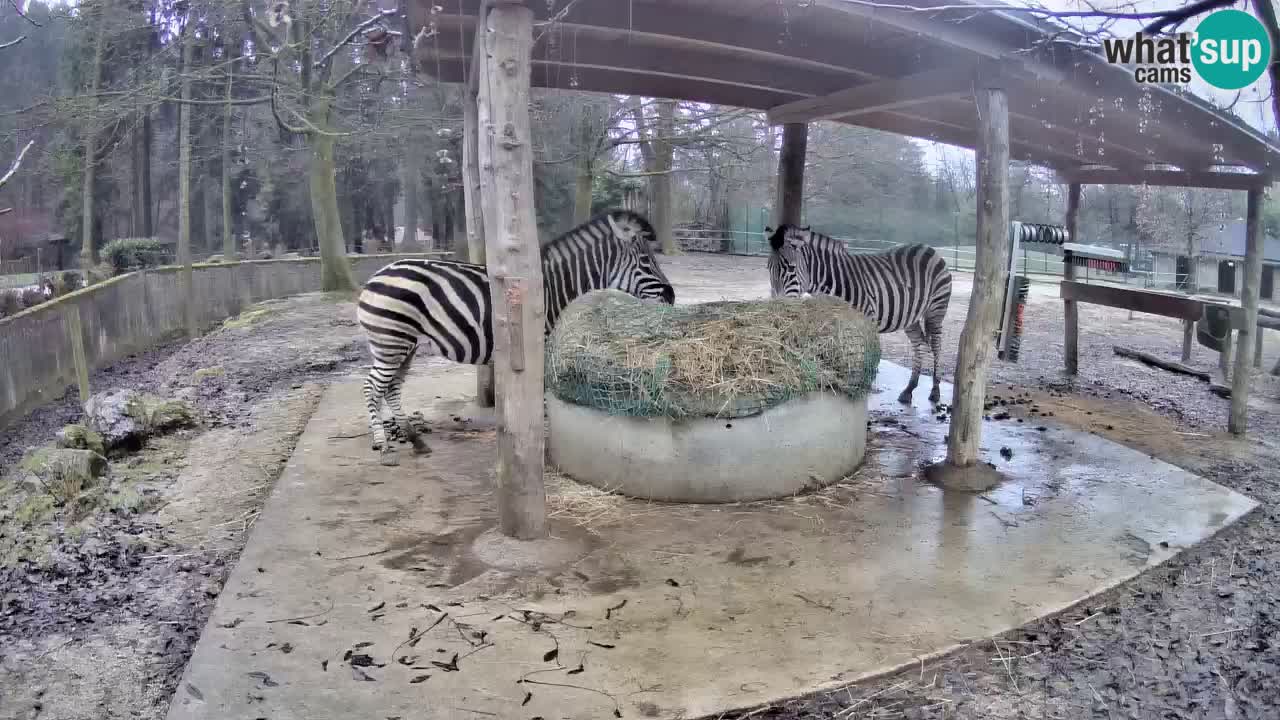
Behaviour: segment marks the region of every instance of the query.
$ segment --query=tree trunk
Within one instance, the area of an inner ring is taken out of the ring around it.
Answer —
[[[234,66],[235,58],[228,57],[225,95],[226,103],[224,114],[222,159],[222,176],[221,180],[223,257],[226,262],[236,261],[237,248],[232,217],[232,166],[231,159],[232,135],[234,116],[232,101]],[[228,48],[239,48],[239,41],[237,37]]]
[[[481,177],[479,163],[479,147],[478,110],[475,97],[468,91],[463,94],[464,126],[462,175],[467,243],[467,261],[484,266],[486,258],[486,246],[484,224],[485,210],[483,206],[484,199],[481,192]],[[491,363],[477,367],[477,405],[482,408],[491,408],[495,406],[495,391],[493,365]],[[483,72],[484,67],[475,67],[472,72]]]
[[[978,145],[975,153],[977,161],[977,241],[975,270],[968,313],[960,341],[956,366],[950,432],[948,436],[947,464],[953,468],[968,468],[979,464],[983,407],[988,369],[1007,279],[1009,189],[1008,185],[1009,145],[1009,120],[1007,95],[1002,89],[986,88],[977,91]]]
[[[341,219],[339,215],[335,176],[334,139],[331,135],[312,132],[307,136],[312,150],[309,178],[313,220],[321,259],[321,289],[326,292],[337,291],[354,291],[356,286],[345,251]],[[311,120],[318,128],[327,128],[328,110],[328,99],[316,99]]]
[[[106,31],[102,23],[105,8],[98,6],[93,55],[90,67],[88,109],[84,132],[84,159],[82,181],[82,229],[81,264],[86,269],[95,265],[98,260],[98,249],[94,241],[97,149],[97,128],[95,122],[97,102],[96,98],[100,85]]]
[[[404,251],[418,250],[417,235],[419,223],[419,200],[420,192],[418,179],[420,175],[421,166],[418,153],[409,148],[404,154],[401,164],[404,199],[404,214],[403,223],[404,227],[403,246]]]
[[[544,473],[544,292],[534,201],[534,185],[529,110],[533,12],[526,6],[501,4],[492,6],[479,24],[476,41],[484,44],[485,81],[480,83],[478,126],[483,133],[478,142],[483,193],[492,200],[484,200],[486,250],[493,314],[494,364],[498,395],[498,460],[496,492],[500,530],[506,536],[524,540],[547,538]]]
[[[679,254],[680,250],[675,243],[673,232],[672,193],[671,172],[673,168],[673,153],[674,115],[675,103],[671,101],[661,101],[656,106],[658,118],[657,138],[653,141],[656,164],[655,170],[662,174],[652,176],[650,186],[654,196],[653,224],[658,235],[663,253],[669,255]]]
[[[197,338],[191,245],[191,217],[192,213],[191,192],[191,114],[194,108],[188,102],[191,98],[191,82],[189,73],[195,41],[190,27],[184,27],[181,40],[182,48],[182,68],[180,96],[182,101],[179,106],[179,204],[178,261],[181,265],[180,279],[183,290],[185,322],[188,338],[193,339]],[[189,24],[193,21],[189,18],[185,21]]]
[[[1078,306],[1075,300],[1064,300],[1064,360],[1066,375],[1073,376],[1078,375]],[[1080,183],[1071,183],[1068,188],[1068,197],[1065,222],[1069,242],[1078,243],[1078,220],[1082,189]],[[1064,264],[1064,280],[1073,281],[1075,276],[1075,265]]]
[[[1249,365],[1249,346],[1255,333],[1261,333],[1262,329],[1257,326],[1263,251],[1263,233],[1261,216],[1264,193],[1263,188],[1255,188],[1248,191],[1246,217],[1246,255],[1241,294],[1244,321],[1243,325],[1237,332],[1237,345],[1234,366],[1231,379],[1231,401],[1228,426],[1229,432],[1237,436],[1245,434],[1247,426],[1247,402],[1251,379],[1251,371]]]
[[[784,125],[782,141],[778,164],[775,224],[802,224],[804,176],[807,150],[808,124],[804,123],[791,123]]]
[[[592,111],[591,106],[583,106],[579,120],[577,150],[578,154],[577,171],[575,180],[573,224],[575,227],[585,222],[591,217],[592,209],[594,173],[594,135],[588,114]]]
[[[150,108],[143,107],[138,110],[139,121],[132,134],[132,143],[131,154],[133,182],[132,205],[131,234],[136,237],[151,237],[150,158],[151,146],[150,133]]]
[[[575,227],[587,221],[591,216],[593,193],[593,179],[591,170],[586,161],[581,160],[578,167],[575,182],[573,223]]]

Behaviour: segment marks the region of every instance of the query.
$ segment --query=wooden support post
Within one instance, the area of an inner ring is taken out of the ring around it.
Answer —
[[[1068,376],[1078,375],[1078,306],[1074,300],[1064,300],[1064,355],[1065,371]],[[1070,183],[1068,189],[1068,195],[1065,222],[1069,242],[1079,242],[1077,234],[1079,209],[1081,202],[1082,186],[1078,183]],[[1064,263],[1064,280],[1070,281],[1075,279],[1075,266],[1071,263]]]
[[[493,306],[494,368],[497,392],[498,438],[497,496],[500,532],[522,541],[547,537],[544,477],[544,334],[545,310],[540,250],[535,217],[532,154],[529,115],[533,12],[524,5],[495,1],[478,25],[484,47],[478,97],[479,159],[486,257]]]
[[[64,321],[66,325],[66,331],[71,348],[79,395],[82,407],[90,399],[89,371],[86,354],[81,316],[78,306],[73,303],[68,303],[64,311]]]
[[[789,223],[797,225],[801,223],[803,208],[804,175],[806,159],[808,127],[807,123],[788,123],[783,126],[782,142],[779,156],[775,220],[777,224]]]
[[[1195,322],[1193,320],[1183,319],[1183,338],[1181,356],[1181,361],[1185,363],[1191,360],[1193,343]]]
[[[484,265],[486,261],[484,228],[483,224],[484,214],[480,184],[478,111],[476,94],[473,89],[478,85],[467,83],[463,99],[464,128],[462,173],[463,177],[464,202],[466,211],[465,222],[469,262]],[[477,366],[477,387],[476,402],[479,407],[492,408],[495,404],[494,377],[492,364]],[[483,73],[483,64],[472,62],[470,73]]]
[[[1251,374],[1248,355],[1249,345],[1254,333],[1261,337],[1260,330],[1257,325],[1262,263],[1262,236],[1261,213],[1265,190],[1260,186],[1248,190],[1246,216],[1246,245],[1245,264],[1241,298],[1245,321],[1237,331],[1238,342],[1231,384],[1232,391],[1228,428],[1233,435],[1244,435],[1247,424],[1247,405]],[[1229,343],[1224,352],[1229,350]]]
[[[1261,369],[1262,366],[1264,337],[1263,328],[1260,324],[1256,329],[1253,363],[1253,369]]]
[[[1007,275],[1007,251],[1009,239],[1009,197],[1008,170],[1010,154],[1008,100],[1004,88],[979,86],[976,94],[978,135],[975,155],[977,167],[977,241],[974,277],[968,313],[960,341],[955,374],[950,431],[948,437],[947,464],[954,468],[967,468],[979,464],[982,415],[987,378]]]

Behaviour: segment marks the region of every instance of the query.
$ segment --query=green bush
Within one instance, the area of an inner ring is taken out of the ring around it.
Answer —
[[[84,288],[84,279],[80,273],[72,270],[68,270],[61,273],[60,278],[63,289],[63,294],[72,292]]]
[[[101,255],[116,274],[136,269],[159,266],[168,258],[165,247],[155,238],[120,238],[109,242],[102,248]]]
[[[0,289],[0,318],[11,316],[21,312],[24,308],[20,293],[13,291]]]

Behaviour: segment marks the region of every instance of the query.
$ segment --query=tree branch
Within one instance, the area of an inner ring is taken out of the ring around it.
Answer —
[[[281,116],[277,104],[278,84],[275,80],[278,70],[279,61],[276,57],[273,61],[273,81],[270,99],[270,105],[273,117],[279,127],[289,133],[299,135],[305,135],[307,132],[306,128],[302,128],[289,125]]]
[[[349,44],[359,34],[388,18],[398,14],[399,10],[391,9],[389,10],[381,10],[375,15],[356,26],[349,34],[320,58],[313,63],[314,68],[319,69],[343,48]]]
[[[29,16],[27,12],[23,10],[23,9],[16,0],[10,0],[10,3],[19,16],[35,27],[42,27],[42,24],[36,21]]]
[[[1177,22],[1209,9],[1234,4],[1235,0],[1202,0],[1190,6],[1176,11],[1107,11],[1095,9],[1075,11],[1057,11],[1041,8],[1003,4],[982,5],[978,4],[934,5],[921,6],[885,3],[874,0],[843,0],[849,3],[879,9],[932,13],[948,11],[976,12],[991,11],[1012,13],[1017,12],[1052,18],[1106,18],[1116,20],[1136,20],[1174,18],[1167,22],[1163,22],[1160,27],[1166,26],[1171,22]]]
[[[1278,24],[1276,12],[1271,0],[1257,0],[1256,4],[1260,18],[1268,33],[1273,50],[1271,63],[1268,68],[1268,75],[1271,82],[1271,98],[1274,122],[1280,123],[1280,58],[1275,49],[1280,41],[1280,24]]]
[[[18,45],[26,39],[26,35],[21,35],[16,38],[10,41],[5,42],[0,44],[0,50],[12,47]]]
[[[1154,34],[1159,32],[1170,25],[1176,25],[1196,15],[1215,9],[1235,4],[1236,0],[1201,0],[1175,11],[1159,14],[1156,20],[1143,28],[1143,33]],[[1259,5],[1269,4],[1271,0],[1259,0]]]
[[[28,142],[20,152],[6,173],[0,177],[0,188],[3,188],[17,172],[20,168],[24,158],[29,149],[34,145],[34,140]]]

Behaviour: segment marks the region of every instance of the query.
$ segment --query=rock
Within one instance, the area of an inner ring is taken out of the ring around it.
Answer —
[[[127,445],[140,446],[146,435],[145,428],[136,416],[129,411],[130,405],[139,395],[135,390],[117,390],[93,395],[85,404],[85,425],[103,438],[105,447],[108,451]]]
[[[181,400],[165,399],[131,390],[120,390],[94,395],[85,405],[85,426],[100,435],[107,451],[112,451],[122,447],[131,448],[140,447],[147,437],[161,434],[195,424],[195,412],[189,404]]]
[[[59,503],[65,503],[93,485],[108,469],[108,460],[92,450],[49,447],[43,447],[27,454],[20,464],[20,470],[36,479],[39,486]]]
[[[81,424],[72,424],[64,427],[57,434],[57,443],[59,447],[67,449],[79,449],[90,450],[100,455],[106,455],[103,436]]]

